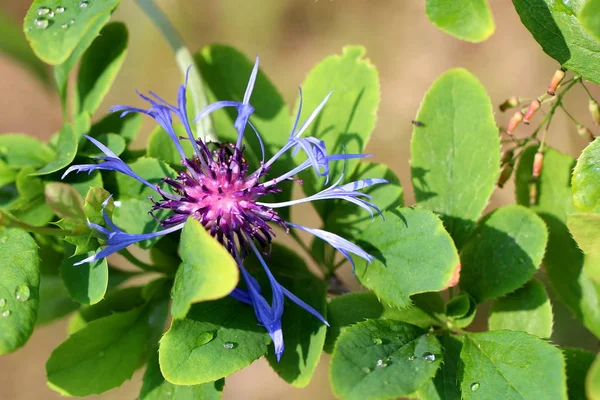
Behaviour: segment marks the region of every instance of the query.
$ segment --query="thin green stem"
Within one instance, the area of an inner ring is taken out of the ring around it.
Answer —
[[[29,232],[39,233],[39,234],[55,236],[70,236],[74,234],[73,231],[47,227],[39,227],[33,226],[21,221],[16,218],[5,212],[0,210],[0,226],[12,227],[16,227],[21,228]]]
[[[185,77],[189,67],[188,88],[192,95],[195,115],[198,115],[202,109],[206,107],[208,103],[203,83],[200,72],[195,62],[192,54],[186,46],[174,27],[159,7],[155,4],[153,0],[137,0],[138,5],[142,9],[155,25],[165,38],[175,53],[175,58],[179,68]],[[206,142],[217,141],[212,121],[209,115],[196,123],[197,136]]]
[[[587,93],[590,99],[596,102],[597,102],[595,98],[593,96],[588,88],[583,81],[584,80],[579,80],[580,83]]]

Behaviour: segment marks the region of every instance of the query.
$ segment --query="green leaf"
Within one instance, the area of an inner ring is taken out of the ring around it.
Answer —
[[[167,381],[177,385],[195,385],[215,381],[245,367],[266,353],[270,338],[263,327],[257,326],[253,308],[246,306],[231,298],[227,297],[219,300],[194,304],[185,319],[174,319],[169,330],[160,341],[159,358],[161,370]]]
[[[600,355],[597,355],[595,360],[590,367],[586,377],[586,393],[589,399],[597,399],[600,395]]]
[[[480,303],[490,299],[504,295],[517,289],[530,280],[541,264],[548,236],[543,220],[533,212],[524,207],[516,205],[509,205],[495,210],[480,223],[461,251],[461,262],[460,287],[471,295]]]
[[[600,214],[586,213],[576,213],[568,215],[567,220],[567,224],[570,231],[582,251],[587,254],[600,254]]]
[[[77,95],[79,102],[77,109],[76,115],[83,111],[86,111],[92,114],[97,110],[108,91],[121,67],[127,53],[128,35],[127,30],[124,24],[120,22],[112,22],[103,27],[100,33],[85,52],[82,57],[77,80]]]
[[[459,264],[457,251],[449,235],[445,230],[440,220],[430,211],[416,208],[402,208],[383,213],[385,220],[378,218],[370,224],[362,234],[359,244],[376,259],[370,264],[365,261],[356,259],[356,276],[363,285],[373,290],[379,298],[393,306],[403,308],[410,305],[410,294],[442,290],[451,279],[454,268]]]
[[[303,96],[302,112],[300,118],[301,124],[307,118],[329,93],[333,91],[326,105],[317,118],[307,130],[304,136],[313,136],[324,141],[329,154],[341,153],[354,154],[363,152],[374,128],[380,99],[380,88],[377,70],[365,56],[367,50],[361,46],[347,46],[342,49],[342,54],[328,56],[317,64],[310,72],[302,84]],[[352,176],[358,166],[358,160],[350,160],[346,163],[342,162],[331,163],[330,177],[337,178],[344,169],[346,176]],[[309,195],[321,189],[325,181],[321,178],[317,179],[313,171],[307,171],[302,189]],[[324,209],[319,208],[321,216],[327,215]],[[297,102],[295,107],[297,111],[300,102]]]
[[[0,355],[14,351],[25,344],[31,335],[36,321],[39,304],[39,294],[40,274],[39,267],[38,246],[28,233],[19,229],[6,229],[0,231],[0,276],[3,276],[0,280]]]
[[[171,165],[181,166],[181,157],[173,141],[164,129],[157,125],[150,135],[146,151],[146,155],[163,161]],[[190,141],[186,140],[181,140],[180,142],[184,151],[186,156],[190,158],[194,155],[194,150]],[[178,136],[186,136],[187,134],[182,124],[174,124],[173,126],[175,134]]]
[[[85,221],[86,217],[84,209],[84,204],[83,200],[77,191],[71,186],[65,183],[57,182],[51,182],[46,185],[45,190],[44,190],[46,201],[55,214],[64,219],[68,219],[76,221]]]
[[[585,383],[586,375],[595,358],[594,354],[581,349],[568,349],[563,349],[563,353],[566,361],[567,385],[569,399],[585,399]],[[589,398],[593,399],[594,397],[590,396]]]
[[[61,170],[70,164],[73,160],[77,152],[77,137],[72,128],[68,123],[61,128],[56,147],[57,154],[57,158],[49,162],[43,167],[31,175],[46,175]]]
[[[433,380],[432,380],[419,389],[418,393],[421,400],[461,400],[460,381],[458,375],[459,369],[462,365],[460,358],[460,354],[462,347],[462,337],[449,334],[446,334],[438,337],[441,343],[443,350],[443,360]]]
[[[85,327],[72,335],[54,350],[46,364],[46,370],[49,386],[63,395],[76,396],[84,396],[101,393],[118,386],[132,377],[133,373],[141,364],[146,348],[146,342],[149,332],[146,314],[142,308],[124,313],[117,313],[91,322]]]
[[[443,31],[457,38],[471,42],[480,42],[489,38],[495,32],[495,26],[491,10],[486,0],[460,0],[456,1],[430,0],[426,0],[426,13],[431,22]]]
[[[31,175],[33,171],[33,167],[24,167],[18,174],[16,178],[16,186],[19,196],[16,201],[10,204],[9,208],[13,215],[23,222],[35,226],[43,226],[52,220],[54,213],[45,201],[44,190],[44,183],[41,179]]]
[[[330,364],[330,376],[332,388],[336,397],[346,400],[359,399],[385,399],[405,396],[413,393],[435,375],[441,361],[442,348],[436,338],[417,327],[406,323],[387,320],[369,320],[352,326],[343,332],[336,344]]]
[[[93,255],[96,252],[92,251],[83,254],[70,257],[65,257],[60,267],[60,273],[64,283],[71,297],[78,302],[84,304],[93,304],[97,303],[103,299],[108,286],[108,266],[105,258],[94,262],[73,266],[73,264]]]
[[[82,37],[98,33],[104,23],[108,21],[112,12],[121,0],[90,1],[70,0],[34,0],[25,17],[24,24],[24,30],[27,38],[36,55],[45,62],[49,64],[59,64],[64,62],[75,49]],[[60,12],[56,7],[64,7],[64,11]],[[50,11],[55,15],[50,18]],[[87,5],[81,7],[82,3]]]
[[[464,366],[461,387],[464,399],[494,398],[501,392],[504,399],[518,399],[542,397],[556,399],[567,399],[565,363],[560,350],[545,341],[523,332],[502,331],[468,334],[464,338],[461,356]]]
[[[171,310],[172,317],[179,319],[185,317],[193,303],[209,300],[215,300],[227,296],[237,285],[239,278],[239,271],[236,262],[225,248],[194,218],[188,218],[182,231],[179,251],[183,262],[177,271],[173,288],[173,302]]]
[[[594,261],[589,257],[584,257],[566,226],[567,215],[577,211],[573,205],[570,185],[571,173],[575,162],[573,158],[548,147],[544,151],[544,165],[538,180],[533,184],[537,195],[530,199],[530,183],[533,161],[538,146],[531,146],[522,153],[516,172],[516,199],[519,204],[527,205],[544,219],[549,231],[549,240],[543,264],[550,282],[562,301],[587,328],[597,336],[600,336],[600,310],[598,306],[600,299],[600,284],[593,281],[586,271],[584,265]]]
[[[577,16],[580,12],[583,1],[573,1],[565,2],[558,0],[513,0],[513,4],[523,23],[543,49],[548,55],[556,60],[564,67],[596,83],[600,83],[600,43],[581,26]]]
[[[41,167],[54,159],[55,153],[49,146],[38,139],[28,135],[17,133],[4,133],[0,135],[0,159],[7,165],[12,168],[18,169],[26,166]]]
[[[119,156],[126,148],[126,143],[125,139],[121,136],[115,133],[104,133],[99,135],[94,139],[96,139],[110,149],[115,155]],[[80,150],[79,154],[92,158],[104,156],[104,153],[95,146],[95,145],[88,141],[86,141],[84,147]]]
[[[41,276],[39,292],[40,302],[36,323],[36,325],[45,325],[63,317],[76,310],[80,305],[73,301],[70,297],[61,278],[56,275],[43,273]],[[41,262],[44,262],[43,257]]]
[[[105,223],[103,215],[103,209],[107,212],[108,216],[112,216],[114,209],[114,201],[110,200],[107,204],[105,208],[101,205],[110,197],[110,193],[104,189],[99,187],[92,187],[85,196],[84,212],[86,217],[89,221],[103,226]]]
[[[113,133],[117,133],[124,138],[127,144],[130,144],[137,136],[142,124],[142,116],[137,113],[128,114],[122,118],[120,117],[120,113],[116,112],[105,115],[100,121],[93,124],[90,130],[89,135],[95,138],[103,134]]]
[[[543,284],[535,280],[531,280],[521,288],[512,293],[493,301],[491,306],[489,319],[488,322],[490,330],[504,330],[523,331],[548,340],[552,336],[553,320],[553,316],[551,304]]]
[[[441,214],[446,228],[460,249],[486,206],[495,187],[499,173],[500,159],[500,141],[490,100],[484,88],[473,74],[463,69],[455,69],[447,72],[435,81],[426,94],[416,118],[424,126],[414,126],[411,142],[411,177],[415,192],[415,198],[419,205],[437,212]]]
[[[147,213],[151,210],[152,205],[149,200],[140,200],[132,198],[126,198],[117,203],[121,205],[115,207],[113,217],[113,221],[119,228],[128,233],[137,234],[155,232],[162,229],[160,223]],[[151,248],[161,237],[158,237],[135,243],[143,249]],[[162,219],[169,213],[163,209],[153,214],[159,219]]]
[[[2,187],[11,183],[15,181],[18,172],[19,171],[11,169],[4,161],[2,161],[0,157],[0,187]]]
[[[63,183],[67,183],[74,187],[81,196],[85,197],[91,187],[95,187],[102,188],[104,183],[100,171],[96,170],[89,174],[70,174],[63,179],[61,179]]]
[[[214,382],[210,382],[198,385],[184,386],[173,385],[164,379],[159,367],[158,352],[154,352],[149,358],[143,380],[142,388],[138,399],[143,400],[220,400],[224,385],[224,378]]]
[[[573,171],[572,184],[573,202],[576,208],[582,211],[592,211],[596,209],[600,210],[600,139],[598,138],[585,148],[581,154]]]
[[[169,186],[160,181],[166,177],[176,178],[176,172],[164,162],[153,158],[141,157],[129,165],[135,173],[143,178],[152,184],[159,184],[164,190]],[[115,175],[118,188],[118,196],[119,200],[126,198],[147,199],[148,196],[157,195],[154,190],[127,175],[119,173]],[[148,208],[146,212],[150,209]]]
[[[598,40],[600,40],[600,0],[587,0],[579,14],[579,20],[582,26],[591,34]]]

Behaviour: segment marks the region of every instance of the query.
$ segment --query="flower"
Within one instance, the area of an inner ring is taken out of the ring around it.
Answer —
[[[371,156],[366,154],[328,154],[325,143],[314,137],[303,137],[304,132],[326,104],[331,92],[300,126],[302,94],[300,90],[300,105],[288,142],[268,160],[263,160],[257,170],[250,172],[250,167],[243,157],[244,149],[243,140],[246,127],[251,126],[262,145],[261,136],[250,121],[254,108],[249,104],[258,70],[257,57],[242,102],[220,101],[210,104],[196,117],[196,121],[219,109],[227,107],[235,108],[238,114],[234,126],[238,133],[236,143],[222,146],[211,152],[207,143],[194,137],[187,113],[186,92],[187,78],[179,88],[177,105],[170,104],[154,93],[139,96],[151,105],[148,109],[119,105],[111,108],[124,116],[132,112],[142,113],[154,118],[175,143],[185,169],[174,178],[167,177],[162,180],[172,189],[166,191],[140,177],[108,148],[93,138],[85,136],[105,154],[94,164],[69,166],[63,177],[72,172],[91,171],[98,169],[113,170],[127,175],[151,188],[160,195],[160,200],[154,201],[150,211],[167,210],[172,212],[169,217],[160,221],[163,229],[156,232],[136,234],[124,232],[116,226],[104,211],[107,228],[92,223],[88,225],[106,236],[106,247],[94,255],[78,263],[91,262],[108,256],[134,243],[167,234],[183,228],[187,218],[195,218],[227,249],[237,262],[247,289],[236,288],[229,295],[241,302],[253,306],[257,320],[263,325],[273,340],[277,359],[281,358],[284,348],[281,320],[284,309],[284,299],[287,298],[327,324],[322,315],[277,282],[261,254],[269,249],[274,236],[272,225],[280,225],[287,233],[291,229],[306,231],[327,242],[352,262],[351,253],[370,262],[374,258],[351,242],[333,233],[283,221],[276,209],[306,202],[336,199],[345,200],[365,209],[371,213],[380,211],[361,190],[369,186],[388,182],[380,178],[365,179],[340,185],[343,175],[333,184],[316,194],[300,199],[276,203],[259,201],[266,195],[279,192],[278,183],[292,178],[301,171],[311,168],[328,182],[330,163]],[[244,259],[251,253],[256,255],[268,278],[272,294],[271,304],[262,296],[260,286],[244,267]],[[306,160],[283,175],[267,179],[271,165],[289,150],[297,154],[301,149],[306,155]],[[178,118],[186,130],[187,138],[178,138],[173,127],[173,116]],[[195,155],[189,159],[184,153],[180,139],[191,140]]]

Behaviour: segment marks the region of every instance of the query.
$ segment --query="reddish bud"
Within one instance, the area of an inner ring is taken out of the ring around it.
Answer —
[[[596,125],[600,124],[600,106],[595,100],[591,99],[589,101],[589,110],[593,120]]]
[[[519,98],[516,96],[512,96],[504,101],[502,104],[500,104],[499,108],[501,112],[504,112],[509,109],[517,107],[520,103]]]
[[[547,95],[554,96],[556,90],[562,81],[564,79],[566,74],[564,70],[560,69],[558,70],[557,70],[552,78],[547,91]]]
[[[541,103],[539,99],[534,99],[529,105],[523,117],[523,122],[528,125],[530,121],[533,116],[539,109],[541,105]]]
[[[523,114],[521,111],[517,111],[511,118],[509,121],[508,125],[507,130],[506,129],[507,134],[512,135],[517,126],[523,121]]]
[[[539,178],[540,175],[542,170],[544,154],[540,151],[536,152],[536,153],[534,157],[533,168],[532,177],[535,179]]]
[[[502,167],[499,178],[497,182],[497,186],[501,188],[503,188],[504,185],[508,180],[511,177],[514,167],[512,163],[507,163]]]
[[[514,154],[514,149],[510,149],[503,151],[503,152],[501,156],[501,164],[503,165],[512,161]]]

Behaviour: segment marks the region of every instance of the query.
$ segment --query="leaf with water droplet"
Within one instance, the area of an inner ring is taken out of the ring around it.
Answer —
[[[434,354],[427,352],[425,353],[424,353],[422,357],[424,361],[428,362],[432,362],[436,360],[436,356]]]
[[[0,298],[0,308],[4,308],[6,305],[7,304],[6,299],[2,298]]]
[[[66,11],[66,7],[62,6],[58,6],[55,8],[55,12],[58,13],[64,13]]]
[[[15,296],[18,301],[22,302],[26,302],[30,298],[31,292],[30,288],[26,285],[21,285],[17,288]]]
[[[9,317],[11,315],[11,311],[9,310],[4,310],[0,315],[3,317]]]
[[[470,385],[470,389],[471,391],[475,391],[479,389],[480,385],[479,383],[475,382]]]
[[[228,341],[229,342],[225,342],[223,345],[225,349],[233,349],[237,347],[237,343]]]

